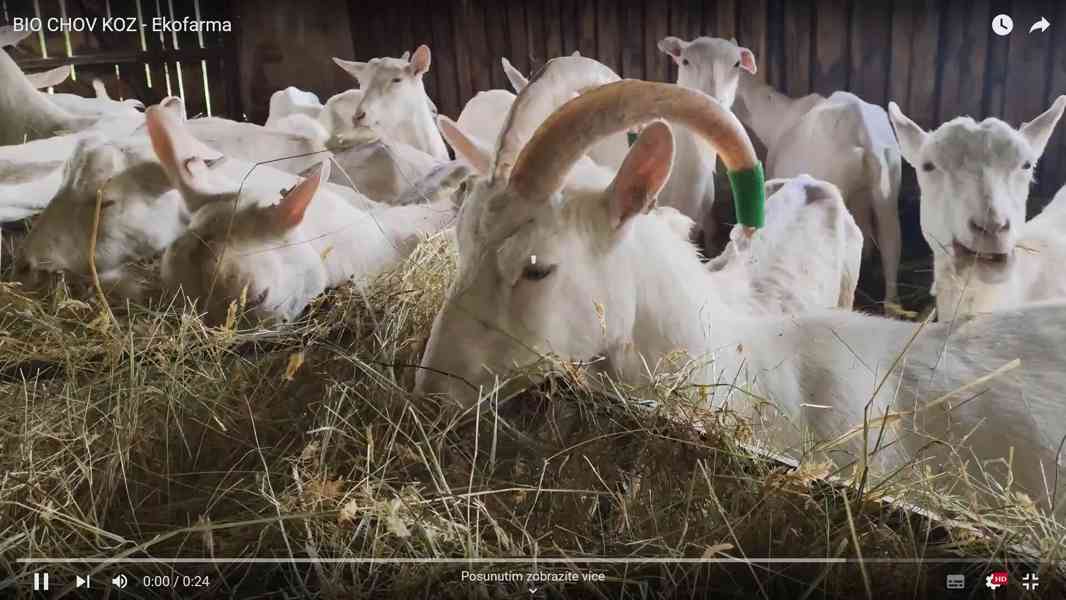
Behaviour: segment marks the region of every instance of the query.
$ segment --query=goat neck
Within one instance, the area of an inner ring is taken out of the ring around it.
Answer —
[[[813,94],[799,99],[792,98],[776,90],[769,84],[744,71],[740,76],[733,111],[740,120],[755,133],[764,146],[771,149],[777,146],[781,137],[808,111],[814,99],[821,97]]]
[[[47,98],[35,89],[11,57],[5,51],[0,51],[0,115],[4,115],[0,124],[0,145],[20,144],[26,141],[49,137],[64,131],[68,132],[80,130],[92,124],[95,119],[74,116],[50,102]]]

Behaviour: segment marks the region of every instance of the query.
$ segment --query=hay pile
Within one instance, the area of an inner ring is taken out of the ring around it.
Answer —
[[[349,286],[320,299],[298,324],[282,331],[243,330],[236,317],[223,328],[208,328],[178,300],[147,306],[112,307],[114,319],[96,303],[68,298],[61,287],[47,297],[29,297],[12,283],[0,287],[0,580],[34,571],[16,557],[281,557],[316,558],[685,557],[729,556],[906,558],[976,556],[1003,559],[1019,545],[1048,560],[1059,559],[1064,530],[1015,503],[978,514],[966,499],[931,496],[919,485],[848,488],[825,484],[828,467],[808,463],[793,471],[754,456],[735,443],[736,419],[692,410],[689,394],[664,380],[657,414],[624,400],[624,389],[605,396],[588,374],[565,364],[546,382],[515,397],[490,399],[481,415],[411,396],[413,370],[454,267],[453,250],[439,237],[425,242],[401,269],[382,277],[363,294]],[[49,570],[58,581],[92,570],[100,582],[115,574],[208,573],[211,585],[181,596],[338,597],[531,597],[524,582],[469,584],[460,572],[596,571],[608,579],[597,588],[577,582],[539,590],[574,597],[667,597],[724,593],[744,597],[864,597],[871,589],[883,597],[941,591],[940,566],[870,562],[862,565],[776,564],[758,566],[678,564],[352,564],[332,562],[271,565],[55,565]],[[885,493],[907,496],[909,490],[958,522],[948,528],[876,501]],[[1055,578],[1045,571],[1045,589],[1052,591]]]

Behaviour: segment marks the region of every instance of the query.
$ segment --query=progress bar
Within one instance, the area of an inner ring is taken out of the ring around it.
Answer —
[[[613,564],[953,564],[1003,564],[1008,563],[1066,565],[1066,561],[1007,560],[992,558],[917,558],[913,559],[873,558],[810,558],[806,557],[784,558],[756,557],[748,558],[733,557],[685,558],[630,557],[620,558],[599,557],[569,558],[564,557],[442,558],[233,558],[18,558],[15,562],[26,564],[364,564]]]

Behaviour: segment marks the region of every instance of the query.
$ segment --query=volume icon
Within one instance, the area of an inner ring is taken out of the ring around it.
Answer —
[[[128,580],[127,576],[123,574],[120,574],[112,578],[111,583],[116,587],[121,588],[119,589],[125,588],[128,584]]]

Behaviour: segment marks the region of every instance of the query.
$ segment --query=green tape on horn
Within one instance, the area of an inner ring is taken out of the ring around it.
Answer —
[[[736,216],[738,224],[758,228],[764,226],[764,211],[765,199],[764,174],[761,162],[757,162],[753,168],[740,171],[730,171],[728,175],[733,195]]]
[[[628,146],[631,148],[639,136],[640,135],[631,131],[627,133],[627,138]]]

